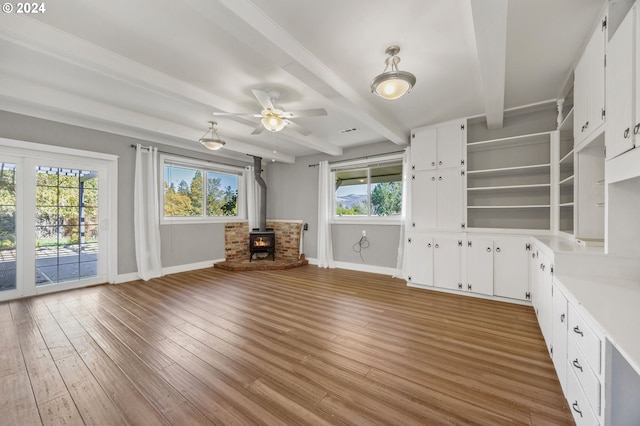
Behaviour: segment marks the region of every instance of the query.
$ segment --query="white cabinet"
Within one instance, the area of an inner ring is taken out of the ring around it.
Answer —
[[[499,238],[494,238],[494,286],[493,284],[494,295],[509,298],[524,300],[529,299],[528,254],[527,247],[529,246],[528,239],[512,237],[501,237]]]
[[[639,112],[634,110],[634,106],[637,110],[640,105],[634,104],[639,90],[634,90],[635,78],[634,67],[634,62],[638,60],[636,52],[638,47],[634,47],[634,39],[636,35],[637,13],[635,5],[629,12],[609,41],[607,48],[607,63],[606,92],[607,110],[606,139],[607,159],[613,158],[633,148],[635,144],[635,138],[640,128],[640,121],[637,117]]]
[[[552,264],[545,254],[539,250],[535,249],[533,258],[531,260],[530,267],[532,270],[532,277],[531,291],[532,303],[536,313],[543,337],[547,345],[549,352],[552,344],[552,274],[553,268]]]
[[[439,236],[434,238],[433,251],[434,275],[434,285],[438,287],[450,289],[459,289],[462,287],[461,274],[462,240],[452,237]]]
[[[441,168],[460,167],[464,164],[465,124],[465,120],[458,120],[417,129],[412,132],[412,140],[411,144],[412,152],[412,171],[430,170]]]
[[[427,171],[412,172],[412,180],[411,225],[416,230],[447,230],[458,231],[464,228],[464,170],[460,167]]]
[[[447,236],[416,233],[409,233],[407,237],[406,251],[407,271],[407,281],[412,284],[428,286],[434,286],[451,289],[461,289],[461,266],[462,240],[458,238]]]
[[[406,251],[406,260],[407,264],[406,268],[408,272],[407,277],[407,281],[414,284],[427,285],[433,285],[433,238],[431,235],[417,234],[409,234],[407,238]]]
[[[568,313],[568,304],[567,299],[554,282],[552,294],[552,357],[555,369],[565,396],[567,395],[567,335]]]
[[[605,121],[605,51],[606,29],[606,19],[603,19],[602,23],[596,28],[589,41],[582,56],[575,69],[574,90],[574,142],[576,146],[598,133]]]
[[[466,256],[467,262],[467,282],[464,289],[477,293],[489,295],[493,295],[494,285],[494,243],[492,239],[474,238],[470,238],[467,242]]]

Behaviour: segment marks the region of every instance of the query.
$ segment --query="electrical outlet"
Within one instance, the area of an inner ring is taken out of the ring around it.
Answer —
[[[366,230],[362,230],[362,237],[366,237]]]

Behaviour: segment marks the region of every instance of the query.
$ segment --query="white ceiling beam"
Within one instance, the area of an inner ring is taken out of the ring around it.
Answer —
[[[198,106],[215,107],[221,110],[232,111],[238,108],[237,104],[192,85],[93,44],[83,40],[29,17],[15,17],[0,28],[0,38],[45,55],[119,81],[144,89],[153,93]],[[330,155],[342,155],[342,148],[310,136],[293,137],[282,134],[282,137],[292,142],[312,148]],[[78,104],[66,104],[63,109],[85,116],[96,109],[84,109]],[[245,143],[226,147],[225,149],[242,149],[245,154],[250,144]],[[155,126],[155,123],[141,121],[136,124],[142,129]],[[252,128],[257,124],[241,119],[238,122]],[[278,161],[290,162],[291,156],[276,156]],[[42,98],[43,107],[51,107],[48,103],[53,99]],[[153,121],[151,116],[141,115],[140,119],[144,118]],[[5,89],[0,87],[0,95]],[[275,156],[271,153],[269,159]],[[109,107],[104,103],[103,108]]]
[[[488,129],[500,128],[503,126],[505,89],[506,57],[507,20],[508,0],[471,0],[471,4],[479,66],[483,89],[483,95]]]
[[[358,119],[385,138],[399,145],[407,145],[409,141],[409,131],[398,124],[393,118],[372,106],[370,101],[364,98],[353,88],[321,61],[307,50],[293,37],[270,18],[250,0],[218,0],[246,25],[240,25],[214,12],[212,2],[208,0],[188,0],[189,4],[202,12],[214,22],[222,26],[236,37],[262,54],[266,54],[284,70],[311,87],[317,87],[319,83],[328,86],[317,91],[339,107]]]
[[[94,129],[134,138],[185,148],[185,142],[193,145],[195,151],[202,151],[197,141],[202,135],[202,129],[196,131],[190,127],[149,116],[136,112],[112,106],[83,97],[71,94],[6,75],[0,74],[0,109],[7,111]],[[226,142],[225,149],[275,160],[286,163],[295,163],[295,157],[286,154],[275,153],[271,150],[253,145],[234,138],[223,137]]]

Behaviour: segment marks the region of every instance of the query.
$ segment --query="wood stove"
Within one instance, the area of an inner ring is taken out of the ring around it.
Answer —
[[[252,261],[254,254],[259,253],[266,253],[268,257],[270,253],[274,262],[275,260],[275,246],[276,242],[275,235],[275,231],[271,228],[266,228],[265,232],[255,229],[250,232],[250,261]]]

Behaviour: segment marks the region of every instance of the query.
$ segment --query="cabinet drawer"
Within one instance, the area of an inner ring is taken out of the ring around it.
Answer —
[[[581,385],[585,395],[594,412],[600,414],[600,405],[601,386],[598,378],[586,361],[583,354],[578,348],[574,338],[572,337],[568,339],[567,360],[570,368],[573,372]]]
[[[589,364],[596,373],[600,375],[601,369],[601,348],[602,342],[600,338],[586,322],[571,304],[569,307],[569,335],[572,336]]]
[[[598,426],[599,424],[597,416],[593,412],[583,391],[580,385],[572,367],[570,367],[567,376],[567,400],[574,419],[577,426]]]

